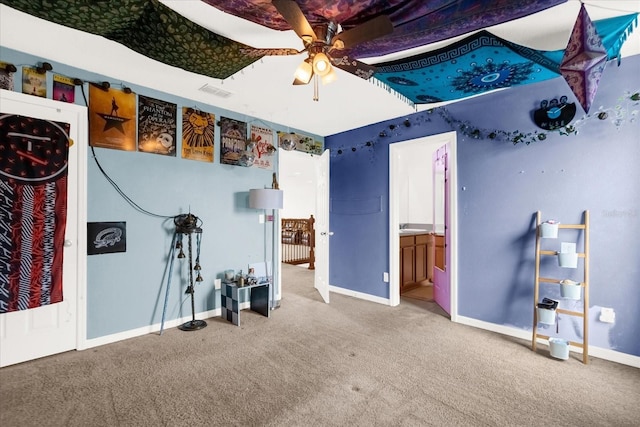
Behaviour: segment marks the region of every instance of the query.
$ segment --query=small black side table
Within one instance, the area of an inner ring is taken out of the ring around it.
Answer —
[[[235,325],[240,327],[240,319],[239,296],[245,290],[249,293],[250,305],[250,310],[259,313],[266,317],[270,317],[269,303],[270,283],[266,282],[257,284],[238,287],[236,282],[227,281],[223,280],[221,292],[221,317],[229,321]]]

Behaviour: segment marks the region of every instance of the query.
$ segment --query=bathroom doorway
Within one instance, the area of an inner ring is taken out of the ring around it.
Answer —
[[[446,230],[438,230],[446,233],[446,254],[447,267],[445,271],[449,280],[450,288],[449,303],[450,315],[453,320],[457,314],[457,258],[456,246],[457,238],[457,200],[455,188],[457,179],[456,162],[456,131],[397,143],[389,145],[390,154],[389,159],[390,164],[389,201],[389,240],[390,244],[389,257],[390,274],[389,279],[389,304],[393,306],[400,304],[400,274],[401,270],[400,259],[400,250],[401,198],[402,193],[406,187],[406,179],[402,175],[404,165],[402,157],[406,159],[410,152],[413,157],[416,149],[424,150],[423,162],[425,173],[432,174],[433,170],[432,154],[445,145],[447,146],[448,178],[446,182],[448,190],[448,197],[444,197],[448,221]],[[428,198],[434,198],[433,194],[428,194]],[[440,178],[434,176],[434,181]]]

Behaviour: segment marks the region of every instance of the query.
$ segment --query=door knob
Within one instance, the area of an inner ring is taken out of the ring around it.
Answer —
[[[65,248],[66,247],[71,247],[73,243],[71,240],[67,239],[65,239],[63,244]]]
[[[331,232],[321,232],[320,234],[324,236],[327,235],[331,236],[335,233]]]

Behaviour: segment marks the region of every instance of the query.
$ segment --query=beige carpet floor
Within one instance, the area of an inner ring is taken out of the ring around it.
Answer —
[[[584,366],[574,353],[567,362],[551,358],[544,346],[532,353],[528,342],[452,323],[434,303],[404,298],[399,306],[393,308],[332,293],[330,305],[324,304],[313,287],[313,271],[283,264],[284,291],[281,308],[272,312],[270,319],[244,310],[240,328],[218,318],[208,319],[208,327],[191,333],[169,328],[162,336],[152,334],[79,352],[74,351],[0,369],[0,427],[27,426],[499,426],[640,426],[640,370],[595,358]]]

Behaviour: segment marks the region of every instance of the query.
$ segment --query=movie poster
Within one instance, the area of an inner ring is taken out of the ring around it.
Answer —
[[[138,151],[143,152],[172,156],[176,156],[177,137],[176,133],[177,123],[177,105],[172,103],[140,95],[138,97]]]
[[[58,101],[70,103],[74,103],[75,99],[75,86],[72,78],[71,78],[57,74],[53,76],[53,99]]]
[[[37,69],[32,67],[23,66],[22,87],[22,91],[23,93],[41,97],[46,97],[47,93],[46,88],[46,71],[40,74]]]
[[[223,117],[222,117],[220,121],[221,144],[220,142],[221,162],[222,164],[239,165],[240,154],[245,150],[246,145],[247,123]]]
[[[251,141],[253,144],[253,152],[255,159],[252,167],[269,170],[273,170],[274,168],[276,149],[273,144],[273,130],[269,128],[251,125]]]
[[[214,158],[214,146],[215,114],[203,112],[193,108],[183,107],[182,112],[182,158],[207,162],[213,162]]]
[[[128,94],[121,90],[113,89],[106,89],[90,84],[89,89],[89,141],[91,146],[129,151],[135,151],[136,145],[136,105],[134,92]]]
[[[3,89],[13,91],[14,89],[14,72],[6,71],[9,64],[4,62],[0,61],[0,89]]]

